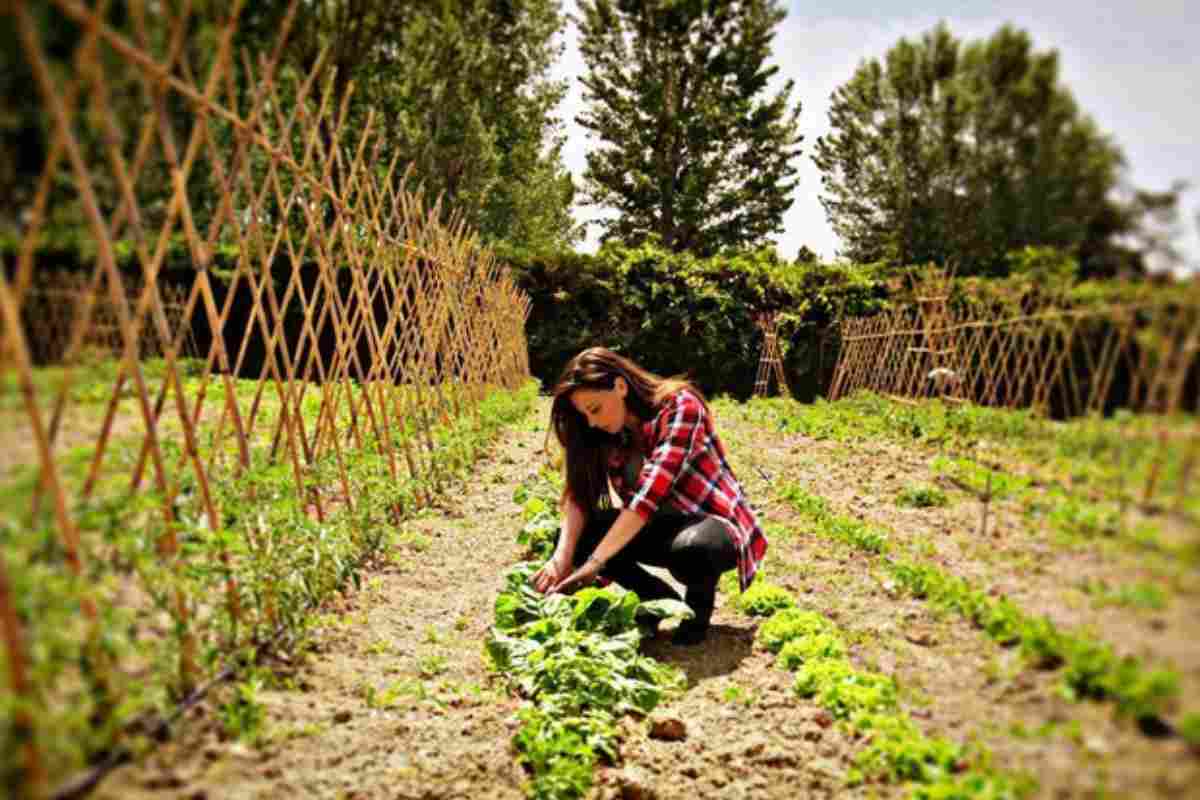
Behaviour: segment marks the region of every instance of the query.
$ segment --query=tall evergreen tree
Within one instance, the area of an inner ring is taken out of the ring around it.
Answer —
[[[1079,109],[1070,92],[1059,83],[1056,52],[1035,52],[1027,33],[1005,26],[988,39],[964,45],[942,24],[914,42],[902,39],[883,58],[862,63],[849,81],[834,92],[829,116],[832,132],[818,140],[814,160],[823,173],[827,217],[845,245],[843,254],[857,261],[953,262],[961,274],[1003,271],[1006,253],[1030,245],[1051,245],[1079,254],[1085,274],[1112,274],[1129,265],[1133,254],[1119,242],[1136,230],[1154,205],[1173,202],[1169,196],[1141,193],[1124,202],[1116,193],[1125,163],[1121,150]]]
[[[775,29],[787,14],[777,0],[581,0],[581,51],[589,71],[582,80],[589,108],[576,120],[602,142],[602,147],[588,153],[583,195],[592,204],[617,209],[617,218],[603,221],[604,237],[634,242],[656,233],[671,250],[710,253],[720,249],[760,243],[768,234],[782,230],[782,215],[790,207],[796,169],[791,165],[802,137],[798,133],[799,104],[790,105],[792,82],[770,97],[766,85],[779,69],[766,65]]]

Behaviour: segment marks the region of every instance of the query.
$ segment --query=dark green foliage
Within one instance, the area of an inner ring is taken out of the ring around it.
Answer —
[[[582,78],[588,108],[577,120],[600,139],[602,146],[588,153],[584,189],[589,202],[616,209],[617,218],[600,222],[607,238],[637,243],[656,233],[668,249],[702,254],[763,243],[766,235],[782,231],[782,216],[790,206],[796,168],[789,163],[798,152],[798,106],[790,106],[791,80],[776,96],[767,95],[767,84],[779,68],[766,66],[774,30],[787,13],[777,0],[652,0],[586,0],[580,3],[580,49],[589,72]]]
[[[953,264],[959,273],[1000,275],[1025,266],[1008,262],[1007,255],[1030,245],[1049,245],[1077,254],[1084,277],[1140,269],[1144,254],[1160,247],[1149,233],[1152,214],[1170,213],[1177,203],[1178,186],[1162,194],[1138,191],[1125,201],[1114,196],[1125,170],[1123,152],[1084,114],[1059,79],[1058,53],[1036,51],[1027,33],[1005,25],[988,39],[962,44],[942,23],[915,42],[903,38],[882,58],[864,62],[849,81],[835,91],[830,112],[832,132],[818,141],[814,160],[822,171],[827,215],[853,260]],[[1122,243],[1123,235],[1145,230],[1147,242],[1132,250]]]
[[[897,496],[897,505],[905,507],[920,508],[943,507],[947,505],[949,501],[945,493],[939,487],[926,485],[911,485],[903,488]]]
[[[568,359],[585,348],[599,343],[628,355],[651,370],[666,375],[688,373],[709,396],[724,392],[743,397],[751,394],[762,338],[753,319],[754,310],[778,310],[779,339],[789,384],[797,397],[813,396],[830,376],[836,357],[836,341],[826,327],[840,311],[854,316],[873,312],[884,306],[886,289],[872,268],[821,264],[795,265],[780,261],[768,250],[700,259],[687,254],[674,254],[651,243],[637,247],[605,246],[596,255],[566,254],[510,262],[519,285],[532,296],[533,310],[527,327],[532,373],[551,386]]]
[[[550,80],[549,70],[563,48],[557,38],[566,23],[559,0],[332,0],[297,4],[272,79],[277,95],[257,121],[263,134],[299,160],[309,144],[304,124],[292,126],[289,145],[277,120],[292,116],[302,80],[320,63],[308,100],[312,117],[324,102],[325,114],[316,125],[321,153],[312,169],[318,177],[326,161],[334,188],[347,186],[349,162],[327,156],[337,144],[352,158],[374,113],[366,168],[381,182],[395,159],[394,184],[411,168],[409,189],[419,184],[429,199],[442,197],[441,218],[455,212],[485,240],[541,250],[572,246],[581,233],[569,214],[575,187],[561,160],[565,136],[554,110],[566,93],[566,82]],[[47,102],[28,102],[33,79],[10,14],[0,17],[0,54],[4,67],[0,88],[7,112],[0,124],[0,236],[18,235],[48,154],[52,121]],[[76,114],[72,124],[102,215],[109,218],[123,200],[116,169],[108,162],[110,140],[132,164],[143,115],[151,105],[137,72],[101,38],[96,59],[107,83],[112,129],[101,114]],[[274,53],[291,0],[259,0],[243,4],[233,39],[233,98],[221,93],[216,100],[245,116],[262,84],[258,57]],[[191,168],[186,186],[192,219],[203,237],[224,196],[213,162],[228,170],[237,139],[230,123],[212,113],[205,121],[216,155],[203,150]],[[46,250],[96,250],[85,220],[78,182],[63,162],[52,184],[42,237]],[[192,3],[181,58],[171,77],[202,86],[214,62],[229,3]],[[30,4],[58,95],[74,75],[73,61],[83,29],[47,3]],[[133,187],[142,227],[155,236],[164,219],[172,186],[168,162],[156,141]],[[195,106],[181,92],[165,92],[166,127],[182,150],[196,122]],[[144,9],[147,50],[165,64],[174,6]],[[117,33],[140,43],[126,3],[111,3],[106,21]],[[262,218],[285,220],[301,233],[307,218],[295,205],[286,213],[267,191]],[[253,181],[266,182],[271,165],[264,152],[252,148],[247,156]],[[297,177],[285,168],[275,176],[285,198]],[[244,208],[250,201],[240,186],[233,207]],[[335,118],[347,100],[345,121],[337,132]],[[243,68],[242,52],[251,53],[252,75]],[[217,245],[234,240],[225,230]]]

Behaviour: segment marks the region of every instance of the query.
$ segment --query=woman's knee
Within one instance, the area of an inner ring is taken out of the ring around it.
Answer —
[[[682,530],[672,542],[670,571],[675,578],[686,584],[704,580],[711,580],[721,573],[736,566],[736,548],[725,525],[712,517]]]

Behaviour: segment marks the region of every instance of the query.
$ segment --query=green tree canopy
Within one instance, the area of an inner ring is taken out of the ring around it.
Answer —
[[[565,137],[554,111],[565,93],[565,82],[550,80],[549,69],[563,47],[555,40],[565,23],[560,0],[313,0],[297,4],[271,81],[279,101],[257,119],[263,134],[278,139],[294,107],[299,83],[320,63],[309,97],[314,109],[324,104],[322,153],[329,153],[342,100],[349,98],[345,121],[337,136],[342,147],[355,148],[371,113],[382,140],[371,164],[382,173],[398,157],[397,181],[411,165],[410,188],[420,184],[427,197],[442,196],[444,212],[455,211],[488,242],[536,250],[571,246],[581,232],[569,213],[575,188],[560,156]],[[46,104],[23,101],[33,80],[11,16],[0,14],[1,58],[8,67],[0,81],[0,95],[9,100],[0,119],[0,195],[0,236],[19,236],[49,151],[52,127]],[[107,157],[112,140],[131,164],[150,96],[125,59],[101,39],[95,56],[108,88],[111,117],[97,113],[74,114],[73,127],[104,214],[110,213],[123,198]],[[217,97],[244,114],[265,83],[264,64],[276,48],[291,0],[258,0],[243,4],[234,41],[234,97]],[[211,68],[230,4],[206,0],[191,4],[182,54],[173,62],[173,78],[202,85]],[[60,93],[78,73],[74,61],[85,30],[51,4],[34,5],[34,19]],[[46,212],[51,247],[89,239],[72,171],[61,164],[50,187]],[[148,230],[154,230],[170,195],[171,177],[156,138],[133,187]],[[189,172],[188,194],[197,226],[205,228],[222,196],[206,150]],[[152,4],[142,12],[147,48],[166,62],[175,4]],[[197,121],[192,102],[169,86],[163,89],[171,136],[184,144]],[[210,114],[206,124],[216,152],[226,157],[236,148],[236,134],[225,120]],[[142,42],[126,2],[107,6],[106,23],[132,40]],[[293,152],[305,152],[301,124],[291,127]],[[328,164],[334,181],[341,181],[345,163]],[[269,198],[264,217],[285,213]],[[262,159],[251,166],[263,176],[271,165]],[[294,223],[303,226],[303,213],[293,209]],[[282,176],[284,197],[291,176]]]
[[[942,23],[915,42],[902,39],[882,59],[863,62],[849,81],[834,92],[829,116],[832,132],[818,141],[814,160],[823,174],[826,215],[845,245],[844,255],[859,261],[952,263],[961,274],[1003,273],[1008,252],[1032,245],[1056,247],[1079,255],[1083,275],[1110,275],[1136,265],[1137,253],[1126,244],[1151,209],[1171,204],[1173,194],[1136,193],[1126,202],[1117,193],[1125,164],[1122,152],[1082,111],[1060,80],[1057,52],[1036,52],[1027,33],[1005,25],[988,39],[962,44]]]
[[[782,231],[782,216],[791,204],[793,158],[799,151],[798,106],[789,104],[792,82],[770,97],[766,86],[778,68],[766,66],[775,29],[786,13],[776,0],[583,0],[580,4],[581,51],[588,70],[583,80],[588,109],[576,120],[603,143],[588,154],[583,193],[590,203],[616,209],[618,217],[602,221],[604,238],[636,243],[655,233],[669,250],[708,254],[723,248],[760,244],[767,234]]]
[[[353,81],[350,111],[351,128],[360,129],[372,109],[387,132],[388,146],[379,158],[385,164],[397,152],[429,196],[442,195],[446,207],[457,211],[489,241],[536,249],[571,245],[581,233],[569,214],[575,188],[560,156],[565,137],[554,111],[566,92],[565,82],[550,80],[549,69],[563,48],[554,39],[566,23],[558,0],[320,0],[301,4],[287,55],[302,72],[314,65],[322,48],[328,48],[325,66],[333,72],[331,106],[337,108]],[[248,38],[270,39],[289,0],[267,0],[251,5]]]

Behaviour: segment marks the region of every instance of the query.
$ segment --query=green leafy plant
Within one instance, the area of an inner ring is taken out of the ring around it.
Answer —
[[[225,735],[244,741],[254,741],[260,735],[265,719],[265,709],[257,697],[263,685],[256,678],[233,685],[233,697],[219,706],[217,714]]]
[[[795,601],[787,590],[777,585],[759,580],[737,598],[737,606],[743,612],[753,616],[767,616],[781,609],[795,606]]]
[[[797,638],[829,633],[835,629],[827,618],[815,612],[792,607],[788,607],[775,612],[759,626],[756,637],[759,644],[774,653],[778,653],[786,643]]]
[[[903,488],[899,493],[896,501],[898,506],[917,508],[943,507],[949,504],[949,498],[941,489],[935,486],[923,485],[911,485]]]
[[[896,688],[892,680],[883,676],[856,670],[845,660],[814,660],[803,663],[797,673],[794,690],[802,698],[813,698],[823,707],[839,719],[845,719],[858,712],[874,712],[894,709],[897,703]]]
[[[781,648],[777,661],[778,666],[793,672],[804,664],[816,660],[842,659],[846,654],[846,648],[840,637],[833,633],[819,633],[795,638],[789,641]]]

